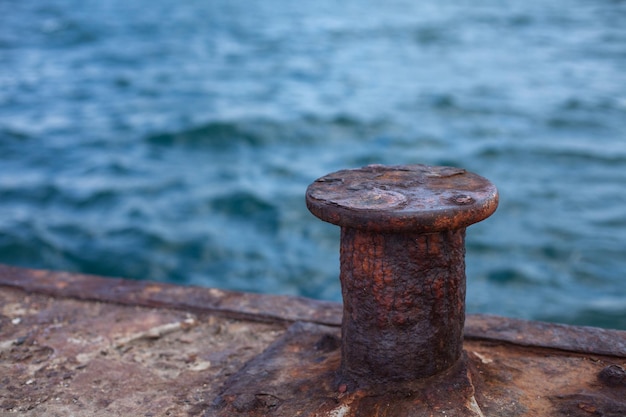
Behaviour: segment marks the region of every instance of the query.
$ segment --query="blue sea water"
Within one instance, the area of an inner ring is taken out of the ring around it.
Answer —
[[[491,0],[437,2],[348,0],[287,1],[49,0],[0,0],[0,263],[267,293],[290,294],[339,301],[338,262],[339,230],[310,216],[304,204],[304,190],[314,179],[334,171],[373,163],[392,164],[420,163],[463,167],[491,179],[499,188],[502,204],[492,217],[467,229],[467,310],[523,318],[626,329],[626,2],[618,0],[573,0],[506,2]]]

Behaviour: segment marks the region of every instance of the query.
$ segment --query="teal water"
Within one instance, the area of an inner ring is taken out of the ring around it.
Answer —
[[[435,2],[347,0],[342,2],[273,0],[239,2],[227,0],[189,1],[0,0],[0,263],[261,292],[340,300],[338,265],[339,230],[310,216],[304,204],[304,190],[315,178],[337,170],[373,163],[394,164],[420,163],[463,167],[489,178],[500,188],[501,205],[493,217],[467,230],[467,311],[543,320],[626,329],[626,2],[617,0],[529,1],[505,4],[494,0]]]

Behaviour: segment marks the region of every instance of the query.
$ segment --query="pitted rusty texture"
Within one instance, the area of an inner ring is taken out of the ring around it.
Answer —
[[[359,169],[339,171],[322,177],[309,186],[306,193],[307,208],[322,220],[344,227],[359,228],[371,231],[382,231],[424,233],[463,228],[486,218],[494,212],[498,203],[498,195],[496,187],[486,179],[460,168],[419,165],[387,166],[371,165]]]
[[[340,276],[344,306],[342,329],[342,356],[339,383],[351,390],[393,382],[409,381],[432,376],[447,370],[461,359],[465,306],[465,228],[491,215],[497,207],[498,195],[495,186],[484,178],[460,168],[419,165],[393,166],[370,165],[359,169],[341,171],[322,177],[309,186],[306,195],[307,207],[322,220],[341,226]]]
[[[461,357],[465,303],[464,244],[464,230],[460,230],[430,234],[380,234],[345,228],[342,232],[341,261],[341,273],[344,310],[342,329],[342,381],[350,386],[360,386],[364,382],[378,384],[390,381],[406,381],[433,375],[450,367]]]

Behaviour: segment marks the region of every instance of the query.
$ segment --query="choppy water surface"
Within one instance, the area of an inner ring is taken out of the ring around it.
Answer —
[[[338,229],[317,220],[305,208],[303,194],[308,184],[325,173],[372,163],[395,164],[420,163],[460,166],[490,178],[501,191],[501,206],[493,217],[467,230],[468,311],[626,329],[626,2],[614,0],[528,1],[511,3],[483,0],[472,2],[356,1],[144,1],[10,1],[0,1],[0,262],[24,266],[338,300]]]

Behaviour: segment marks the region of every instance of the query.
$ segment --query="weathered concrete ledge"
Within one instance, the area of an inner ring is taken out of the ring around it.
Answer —
[[[0,264],[0,415],[49,416],[377,416],[433,415],[448,416],[626,416],[626,331],[570,326],[471,314],[466,318],[464,347],[466,360],[454,371],[469,375],[463,381],[442,375],[415,383],[410,392],[394,386],[377,398],[366,391],[348,392],[334,384],[334,374],[340,359],[339,345],[342,308],[340,304],[293,297],[254,294],[18,268]],[[439,402],[443,391],[446,403]]]

